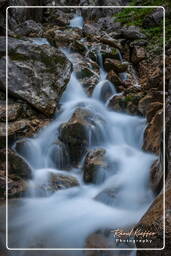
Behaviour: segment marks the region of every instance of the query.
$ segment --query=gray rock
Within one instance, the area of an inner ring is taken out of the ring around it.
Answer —
[[[163,10],[162,8],[158,8],[157,10],[152,13],[152,14],[145,17],[143,23],[143,27],[146,28],[158,26],[161,22],[163,18]]]
[[[31,20],[27,20],[21,24],[18,25],[14,31],[17,35],[22,36],[32,36],[30,35],[34,36],[41,37],[43,33],[43,28],[41,24],[39,23],[34,22],[36,21]]]
[[[71,72],[71,64],[64,54],[57,49],[48,45],[38,45],[34,44],[29,41],[20,40],[9,38],[9,56],[8,73],[9,81],[8,86],[9,90],[9,94],[22,99],[26,101],[41,112],[49,116],[51,116],[55,111],[61,95],[65,89],[68,82],[70,78]],[[0,59],[0,70],[2,74],[0,78],[0,88],[4,91],[6,87],[5,80],[5,57]],[[0,42],[0,46],[2,45],[0,52],[0,56],[5,55],[3,43],[5,39],[1,38]]]
[[[132,28],[131,29],[127,29],[125,28],[121,30],[122,34],[121,35],[122,37],[130,40],[143,39],[147,38],[146,37],[145,35],[137,30]]]

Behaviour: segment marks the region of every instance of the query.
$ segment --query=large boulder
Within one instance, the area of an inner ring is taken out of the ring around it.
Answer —
[[[71,163],[74,165],[77,165],[86,151],[86,149],[88,145],[88,135],[87,126],[89,126],[89,122],[88,118],[92,117],[90,112],[80,108],[78,108],[67,123],[62,124],[60,127],[60,134],[59,139],[65,144],[70,156]]]
[[[84,178],[85,183],[94,183],[101,182],[104,180],[100,180],[104,178],[103,175],[99,175],[98,176],[98,172],[100,172],[100,169],[103,169],[107,167],[107,163],[105,159],[105,150],[103,149],[95,149],[97,150],[92,150],[89,152],[87,154],[85,158],[83,166]],[[99,176],[99,178],[97,177]]]
[[[90,142],[91,146],[93,144],[97,144],[98,141],[99,134],[101,131],[101,126],[103,122],[99,116],[94,114],[88,110],[87,110],[83,107],[79,106],[75,111],[69,121],[61,125],[59,129],[59,134],[60,132],[59,138],[65,145],[70,157],[71,164],[76,167],[86,152]]]
[[[61,95],[65,89],[68,82],[70,78],[71,72],[71,64],[69,60],[64,56],[64,54],[57,49],[49,45],[39,45],[34,42],[27,40],[20,40],[12,38],[9,38],[9,42],[8,47],[9,51],[8,74],[8,84],[9,94],[26,101],[38,110],[42,112],[48,116],[51,116],[55,111]],[[5,65],[6,61],[4,57],[0,59],[0,70],[2,74],[0,78],[0,88],[4,91],[6,87],[5,78]],[[5,37],[0,37],[0,55],[3,56],[5,55]]]

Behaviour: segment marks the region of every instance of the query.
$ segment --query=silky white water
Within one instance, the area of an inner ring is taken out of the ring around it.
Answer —
[[[86,238],[93,232],[104,229],[110,229],[110,230],[132,226],[137,223],[153,200],[153,196],[149,186],[149,169],[155,159],[154,155],[143,152],[141,149],[143,141],[143,134],[146,123],[146,120],[140,117],[127,115],[123,113],[114,112],[107,108],[106,103],[109,98],[103,98],[104,91],[109,90],[109,97],[117,93],[113,84],[106,80],[106,75],[102,65],[100,79],[93,92],[92,97],[88,97],[73,71],[70,80],[61,100],[61,112],[55,116],[54,121],[44,128],[33,138],[28,138],[20,151],[15,144],[14,147],[26,160],[32,168],[32,178],[28,183],[28,190],[26,196],[16,208],[13,214],[13,218],[9,218],[9,247],[16,248],[84,248]],[[74,112],[79,107],[90,111],[94,117],[95,126],[88,131],[89,143],[87,150],[95,148],[102,148],[106,150],[107,167],[101,169],[98,173],[95,184],[88,185],[84,183],[81,165],[83,158],[79,167],[68,171],[62,170],[65,165],[70,166],[70,158],[66,149],[54,144],[58,140],[59,132],[59,126],[69,120]],[[73,176],[78,180],[79,186],[71,188],[60,190],[52,194],[48,194],[41,196],[36,192],[38,187],[45,185],[48,180],[51,173]],[[116,189],[116,196],[111,201],[103,191]],[[95,200],[102,193],[101,201]],[[63,51],[70,60],[69,52]],[[120,248],[121,245],[116,245],[114,241],[115,248]]]

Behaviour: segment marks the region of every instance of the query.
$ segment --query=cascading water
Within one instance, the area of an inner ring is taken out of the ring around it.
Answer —
[[[28,138],[22,146],[14,145],[15,150],[25,158],[32,168],[32,178],[28,184],[28,193],[25,198],[21,200],[14,213],[12,212],[14,218],[9,218],[9,247],[16,248],[83,248],[88,235],[98,230],[122,228],[136,225],[139,220],[152,202],[153,196],[148,185],[149,173],[149,169],[152,163],[156,159],[154,155],[146,153],[141,150],[144,128],[146,123],[145,119],[111,111],[106,106],[106,102],[110,96],[116,93],[114,86],[110,82],[106,80],[106,74],[103,68],[102,59],[100,59],[101,73],[100,80],[93,92],[92,97],[88,97],[77,78],[74,72],[73,72],[67,88],[61,100],[61,114],[55,117],[54,121],[49,125],[41,130],[34,138]],[[70,165],[70,158],[64,145],[61,146],[58,141],[60,125],[67,122],[71,117],[75,110],[81,106],[86,110],[90,111],[94,117],[95,126],[86,132],[89,139],[87,150],[93,149],[97,147],[103,148],[106,152],[106,157],[108,165],[98,173],[95,184],[88,185],[84,183],[83,179],[82,166],[68,171],[64,171],[66,165]],[[44,195],[36,194],[36,189],[41,186],[48,185],[48,181],[51,174],[58,174],[76,178],[79,184],[79,186],[61,190]],[[109,200],[108,195],[102,192],[109,190],[116,191],[113,201]],[[63,51],[66,55],[72,61],[67,51]],[[114,245],[118,248],[123,245]]]

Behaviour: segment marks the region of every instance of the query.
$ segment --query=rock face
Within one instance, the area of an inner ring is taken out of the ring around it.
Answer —
[[[160,109],[152,119],[150,123],[146,129],[145,132],[144,138],[144,142],[143,149],[147,151],[150,151],[154,153],[159,154],[160,150],[161,143],[162,139],[163,123],[163,111],[161,110]]]
[[[84,175],[84,179],[85,183],[96,183],[94,182],[98,181],[97,176],[97,174],[100,168],[104,168],[108,165],[107,164],[105,160],[105,150],[103,149],[96,149],[98,150],[93,150],[89,152],[85,158],[83,168]]]
[[[142,231],[149,231],[154,233],[154,235],[150,237],[151,243],[145,243],[145,248],[163,248],[163,194],[160,194],[155,200],[152,205],[147,212],[140,221],[135,228],[136,229],[134,230],[139,229]],[[169,253],[171,245],[170,241],[171,229],[171,224],[170,226],[171,220],[171,216],[170,212],[171,204],[170,205],[171,199],[171,191],[169,188],[166,192],[166,234],[165,232],[166,238],[166,246],[162,255],[169,255]],[[137,248],[144,248],[144,244],[140,243],[136,243]],[[148,252],[144,253],[142,251],[141,254],[139,252],[138,255],[150,255],[152,254]],[[153,255],[158,255],[156,251]]]
[[[29,41],[17,40],[13,38],[9,38],[9,66],[8,73],[9,81],[8,86],[9,90],[9,94],[24,100],[40,111],[49,116],[53,114],[56,109],[57,104],[61,95],[65,89],[70,77],[71,73],[71,64],[66,58],[63,53],[53,47],[46,45],[35,45]],[[3,72],[5,69],[5,57],[0,59],[0,71],[2,72],[2,76],[0,78],[0,88],[5,90],[5,73]],[[5,55],[4,46],[1,49],[1,55]],[[1,45],[4,45],[5,39],[1,37]]]

